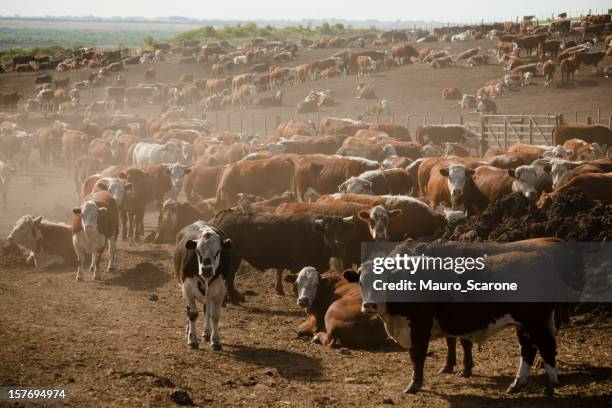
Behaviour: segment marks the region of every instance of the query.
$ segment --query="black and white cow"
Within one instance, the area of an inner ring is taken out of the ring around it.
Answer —
[[[522,303],[518,302],[496,303],[484,303],[386,302],[375,300],[374,290],[370,284],[373,280],[372,262],[363,263],[359,273],[349,270],[345,271],[344,276],[350,282],[360,281],[362,285],[362,313],[377,314],[383,320],[388,335],[403,347],[409,350],[413,368],[413,374],[411,382],[404,392],[410,394],[418,393],[423,384],[424,363],[430,339],[443,336],[462,338],[479,344],[506,327],[515,325],[521,350],[521,360],[515,379],[506,391],[510,393],[516,392],[526,385],[530,368],[538,351],[541,355],[546,375],[546,394],[551,396],[558,381],[556,369],[556,334],[561,322],[558,305],[551,303]],[[488,246],[487,271],[498,273],[511,270],[526,274],[540,274],[554,266],[559,271],[580,270],[582,260],[572,251],[558,252],[552,247],[554,239],[539,238],[524,241]],[[456,247],[456,256],[466,256],[473,252],[483,254],[483,248],[463,246]],[[400,245],[387,256],[391,257],[405,251],[405,246]],[[424,251],[427,256],[436,255],[435,248],[431,251],[429,247]]]
[[[227,282],[230,277],[230,259],[232,243],[221,230],[203,221],[197,221],[181,230],[177,235],[174,256],[174,270],[187,306],[188,323],[187,334],[188,345],[193,348],[198,348],[197,334],[195,325],[198,315],[196,300],[203,304],[205,314],[203,340],[211,342],[212,349],[216,351],[222,350],[219,332],[219,326],[220,311],[227,292]]]

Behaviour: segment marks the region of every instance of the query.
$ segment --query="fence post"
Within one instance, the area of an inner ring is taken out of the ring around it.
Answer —
[[[533,118],[531,117],[529,117],[529,144],[532,145],[533,145],[533,122],[532,124]]]
[[[239,117],[240,121],[240,132],[242,135],[243,131],[243,118],[241,113]]]
[[[319,111],[317,110],[316,114],[316,118],[315,129],[317,130],[317,134],[318,133],[320,125]]]
[[[592,118],[591,116],[587,116],[586,119],[586,123],[587,125],[591,125],[592,123]]]
[[[427,116],[428,115],[424,114],[423,125],[426,125],[427,123]]]
[[[461,114],[459,117],[459,123],[462,125],[464,125],[464,118]]]
[[[578,113],[576,110],[575,117],[575,123],[578,123]]]
[[[267,126],[267,113],[265,113],[264,116],[264,135],[262,136],[266,137],[268,135]]]
[[[440,117],[440,123],[441,125],[444,124],[444,119],[442,114]]]
[[[227,130],[228,132],[231,131],[230,124],[230,117],[228,113],[226,116],[227,126]]]
[[[556,120],[557,123],[556,124],[557,126],[563,124],[564,122],[564,115],[565,114],[561,113],[557,115]]]
[[[601,111],[599,107],[597,109],[597,124],[601,124]]]
[[[410,123],[410,115],[408,114],[406,118],[405,126],[408,130],[409,129]]]
[[[508,148],[508,121],[507,117],[504,117],[504,149],[507,150]]]
[[[484,156],[485,152],[484,153],[485,146],[488,146],[488,137],[486,133],[486,131],[485,118],[481,118],[481,150],[484,150],[481,152],[481,156]]]

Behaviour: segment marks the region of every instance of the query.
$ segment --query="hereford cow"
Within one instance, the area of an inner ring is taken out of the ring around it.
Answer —
[[[584,195],[587,200],[597,200],[608,204],[612,203],[612,173],[590,173],[580,174],[573,178],[565,184],[559,186],[551,193],[544,193],[538,203],[538,207],[546,210],[549,209],[559,195],[571,189],[579,189]]]
[[[409,194],[412,190],[412,181],[407,172],[403,169],[388,169],[384,170],[375,170],[367,171],[357,176],[350,177],[337,188],[341,192],[357,194],[382,195],[388,194],[397,195]]]
[[[185,175],[183,182],[183,188],[188,200],[191,204],[195,204],[204,199],[215,197],[221,175],[226,167],[225,165],[211,166],[207,166],[202,163],[197,163],[191,168],[191,172]]]
[[[291,159],[279,157],[274,157],[269,159],[239,162],[232,165],[226,168],[220,178],[216,194],[217,204],[220,208],[228,208],[234,206],[238,200],[237,194],[247,192],[265,197],[269,197],[276,194],[281,194],[286,191],[295,189],[294,170],[294,164]]]
[[[331,347],[345,346],[370,348],[382,345],[387,339],[383,324],[379,319],[366,316],[361,313],[361,296],[359,284],[349,283],[340,274],[334,273],[319,274],[314,267],[305,267],[297,274],[286,275],[284,281],[293,284],[297,295],[297,304],[306,311],[307,316],[305,321],[297,327],[297,336],[313,336],[312,341]]]
[[[63,153],[69,167],[72,168],[76,160],[81,156],[86,154],[88,143],[88,136],[83,132],[76,130],[65,130],[61,138]]]
[[[203,221],[198,221],[181,230],[176,237],[176,247],[174,253],[174,270],[176,278],[180,285],[183,297],[187,305],[187,315],[188,319],[187,336],[188,345],[192,348],[198,348],[198,343],[195,325],[198,315],[196,299],[204,305],[204,324],[203,341],[210,341],[213,351],[222,351],[222,346],[219,333],[219,321],[221,308],[228,289],[228,282],[233,280],[233,272],[231,265],[232,241],[226,238],[223,231]]]
[[[471,149],[479,150],[481,138],[478,134],[462,125],[449,124],[447,125],[426,125],[418,127],[416,133],[416,141],[424,146],[430,142],[438,145],[442,145],[445,143],[459,143]]]
[[[71,227],[64,223],[58,223],[45,220],[42,216],[36,217],[29,215],[24,215],[16,222],[7,238],[8,243],[22,246],[31,251],[33,256],[34,264],[37,269],[47,269],[54,266],[72,266],[76,265],[76,256],[73,248]]]
[[[90,270],[93,274],[94,280],[101,280],[102,276],[98,269],[99,260],[104,249],[108,246],[109,250],[109,257],[108,270],[112,271],[115,267],[116,242],[119,231],[119,215],[117,205],[111,194],[105,191],[101,191],[91,194],[83,199],[80,206],[73,209],[74,218],[72,224],[73,244],[78,262],[77,281],[82,281],[86,255],[91,253],[91,263]]]
[[[475,171],[462,164],[441,162],[432,168],[427,186],[427,196],[431,207],[436,209],[439,205],[443,205],[456,211],[461,210],[466,210],[469,215],[475,214],[473,201],[476,196],[472,177]]]
[[[575,138],[579,138],[588,143],[596,143],[603,148],[605,152],[607,152],[612,142],[612,130],[602,125],[567,124],[563,124],[555,127],[552,132],[552,145],[563,145],[568,140]]]
[[[81,193],[82,186],[86,179],[90,176],[100,172],[104,169],[105,163],[99,158],[91,156],[82,156],[75,162],[74,169],[74,178],[77,196],[77,200],[80,201],[81,197],[80,193]]]
[[[516,168],[506,170],[488,166],[483,166],[476,168],[472,179],[477,190],[480,194],[483,200],[472,200],[473,204],[478,207],[476,212],[482,211],[491,203],[493,203],[504,196],[513,192],[520,192],[534,206],[539,196],[536,186],[538,178],[538,173],[534,165],[524,165]],[[546,166],[546,170],[549,172],[550,168]]]

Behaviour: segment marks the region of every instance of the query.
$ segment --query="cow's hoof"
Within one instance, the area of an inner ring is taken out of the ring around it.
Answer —
[[[556,384],[549,380],[551,379],[546,378],[545,385],[545,396],[550,398],[554,397],[554,387],[558,384]]]
[[[518,382],[518,379],[515,379],[511,385],[507,388],[506,393],[511,394],[513,394],[519,392],[525,385]]]
[[[210,334],[203,334],[202,337],[204,342],[209,342],[210,340]]]
[[[470,378],[472,375],[472,373],[471,369],[463,369],[459,371],[458,371],[456,375],[459,377],[466,378]]]
[[[84,280],[82,276],[77,276],[76,279],[77,282],[82,282]]]
[[[198,342],[191,342],[193,343],[188,343],[188,344],[191,349],[198,349],[199,347],[199,346]]]
[[[222,351],[223,349],[222,345],[220,344],[222,343],[216,343],[212,344],[212,351]]]
[[[411,382],[409,385],[404,391],[405,394],[415,394],[419,391],[422,386],[422,383],[413,381],[411,381]]]
[[[438,374],[450,374],[454,372],[454,368],[455,367],[446,365],[437,371]]]

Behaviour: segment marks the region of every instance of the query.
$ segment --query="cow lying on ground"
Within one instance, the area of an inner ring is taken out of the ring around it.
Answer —
[[[72,243],[72,234],[70,226],[64,223],[57,223],[46,220],[41,216],[37,217],[30,215],[25,215],[17,220],[7,239],[8,243],[19,245],[24,247],[32,252],[35,267],[39,269],[47,269],[54,266],[71,266],[76,265],[76,257]]]
[[[198,221],[182,229],[176,236],[176,246],[174,254],[174,270],[176,278],[181,286],[181,290],[187,306],[188,325],[187,330],[187,337],[188,345],[192,348],[198,348],[197,334],[195,325],[198,315],[196,299],[204,305],[204,327],[203,338],[205,342],[210,340],[213,350],[218,351],[222,350],[219,332],[219,321],[222,304],[227,292],[228,284],[233,272],[230,268],[232,241],[226,238],[222,231],[202,221]]]
[[[82,281],[86,255],[91,253],[91,263],[90,270],[93,274],[94,280],[101,280],[102,276],[98,271],[98,265],[102,253],[108,245],[109,251],[108,271],[115,269],[115,260],[116,242],[119,231],[119,215],[117,205],[111,194],[105,191],[100,191],[89,195],[83,199],[80,207],[73,208],[72,237],[74,250],[77,255],[78,269],[76,277],[77,281]]]
[[[337,347],[339,342],[342,346],[361,347],[369,348],[380,346],[388,339],[382,323],[378,318],[364,315],[361,311],[361,294],[359,285],[355,283],[350,283],[339,274],[333,273],[320,274],[314,267],[305,267],[297,274],[290,274],[285,277],[284,281],[293,284],[297,297],[297,304],[306,311],[307,318],[297,329],[298,336],[313,336],[312,342],[319,342],[326,346]]]
[[[585,196],[586,200],[595,200],[602,201],[606,203],[612,203],[612,173],[587,173],[578,175],[565,184],[557,188],[551,193],[547,193],[543,194],[538,203],[539,208],[548,209],[559,195],[568,190],[575,188],[579,189]]]

